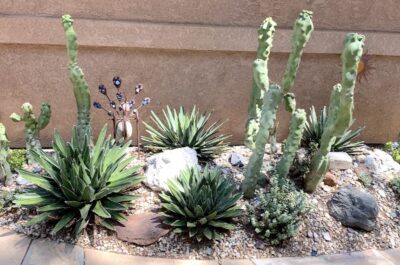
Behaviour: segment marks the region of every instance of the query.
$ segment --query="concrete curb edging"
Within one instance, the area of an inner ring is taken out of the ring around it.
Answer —
[[[353,252],[349,254],[343,254],[327,255],[315,257],[288,257],[284,258],[250,259],[195,260],[190,260],[144,257],[119,254],[91,249],[85,249],[81,247],[63,243],[58,243],[50,240],[42,239],[31,239],[28,237],[9,230],[0,228],[0,264],[9,265],[111,265],[118,264],[131,265],[129,264],[151,265],[155,264],[160,265],[306,265],[378,265],[396,265],[400,259],[400,248],[380,251],[375,249],[358,252]]]

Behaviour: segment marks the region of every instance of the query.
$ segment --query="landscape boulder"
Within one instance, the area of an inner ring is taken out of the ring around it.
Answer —
[[[156,191],[161,191],[167,189],[167,184],[169,180],[176,179],[180,175],[181,171],[187,168],[199,166],[198,161],[197,155],[196,151],[188,147],[187,147],[163,151],[162,153],[154,155],[148,158],[145,173],[145,177],[144,182],[147,186]]]
[[[336,193],[335,193],[331,199],[327,204],[329,211],[330,215],[347,227],[358,228],[367,231],[372,231],[375,227],[379,209],[378,205],[375,199],[372,195],[357,188],[350,186],[348,186],[341,189]]]
[[[329,169],[334,170],[344,170],[348,169],[352,167],[352,158],[345,152],[331,152],[328,154],[329,160]]]

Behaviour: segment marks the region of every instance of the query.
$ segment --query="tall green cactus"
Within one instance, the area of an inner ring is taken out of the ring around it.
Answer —
[[[64,29],[67,42],[67,50],[69,58],[68,68],[69,74],[70,79],[73,85],[75,100],[76,98],[77,112],[77,122],[78,140],[80,144],[84,144],[85,135],[89,135],[91,140],[91,127],[90,123],[91,121],[90,112],[91,104],[90,95],[90,91],[87,83],[84,77],[84,73],[77,63],[77,57],[78,47],[76,34],[73,28],[73,18],[69,15],[63,15],[62,18],[62,22]]]
[[[252,124],[252,126],[246,127],[246,145],[254,149],[245,171],[245,179],[242,186],[245,198],[249,198],[253,196],[259,177],[265,151],[265,146],[276,128],[276,114],[279,106],[284,98],[286,106],[293,112],[291,123],[291,131],[289,137],[289,148],[280,163],[278,172],[280,176],[286,176],[292,163],[294,154],[293,151],[298,140],[298,136],[303,134],[305,119],[305,114],[303,110],[295,111],[296,106],[294,96],[290,91],[293,85],[296,74],[304,47],[308,40],[313,29],[312,19],[312,12],[303,10],[297,19],[294,27],[292,52],[289,58],[288,65],[282,83],[283,87],[282,89],[277,85],[269,85],[269,89],[264,95],[262,104],[252,106],[261,94],[257,92],[258,84],[268,84],[268,73],[266,60],[260,59],[256,59],[253,68],[253,87],[252,98],[249,108],[249,116],[247,124]],[[257,109],[262,105],[262,111],[258,118],[252,119],[251,110]],[[269,44],[268,54],[273,43]],[[269,17],[266,21],[273,21]],[[249,133],[248,128],[252,128]],[[276,24],[273,22],[274,28]],[[272,42],[272,35],[270,41]]]
[[[309,192],[313,192],[326,174],[329,164],[328,154],[336,138],[341,136],[351,125],[353,121],[352,114],[354,107],[354,91],[357,75],[357,67],[363,51],[365,36],[355,33],[348,33],[345,38],[344,42],[344,46],[341,57],[342,63],[342,80],[340,84],[335,85],[331,94],[330,103],[326,125],[322,134],[320,147],[312,159],[311,170],[305,180],[305,190]]]
[[[265,93],[263,101],[263,108],[261,113],[260,122],[260,127],[256,136],[255,145],[253,152],[250,158],[244,174],[245,178],[242,185],[242,189],[244,193],[244,197],[251,198],[254,194],[258,181],[260,177],[260,171],[263,163],[263,159],[265,151],[265,147],[268,141],[271,128],[273,128],[276,117],[278,107],[283,97],[283,93],[278,85],[270,85],[269,90]]]
[[[250,148],[254,148],[257,133],[260,126],[260,119],[263,103],[264,93],[268,90],[269,84],[267,65],[272,44],[276,24],[271,17],[267,17],[262,23],[258,31],[258,39],[259,43],[256,60],[254,61],[253,68],[253,77],[252,92],[248,112],[248,118],[246,123],[245,136],[245,145]]]
[[[291,93],[297,73],[301,60],[302,55],[305,47],[309,40],[314,29],[312,18],[313,12],[305,10],[300,12],[300,13],[294,24],[292,38],[292,47],[287,64],[287,65],[282,81],[282,87],[284,95],[284,99],[285,109],[289,112],[293,112],[295,109],[294,100],[293,102],[294,97],[293,93]],[[273,129],[270,136],[270,140],[271,148],[272,152],[276,152],[276,142],[277,120]]]
[[[283,184],[289,172],[291,166],[295,157],[297,151],[300,145],[306,122],[306,112],[302,109],[297,109],[292,112],[290,123],[290,127],[289,134],[284,146],[283,156],[278,163],[276,167],[276,171],[278,178],[278,184]]]
[[[1,181],[6,185],[10,185],[12,181],[12,176],[10,166],[8,162],[7,163],[7,159],[9,152],[9,141],[6,132],[5,126],[1,123],[0,124],[0,181]]]
[[[39,116],[37,119],[33,112],[33,108],[31,104],[27,102],[22,105],[21,108],[24,114],[21,116],[16,113],[12,113],[10,116],[11,120],[15,122],[19,122],[23,121],[25,124],[25,139],[27,152],[27,156],[29,163],[33,162],[30,154],[30,150],[35,149],[41,149],[40,138],[40,130],[44,129],[48,124],[50,120],[51,114],[51,106],[47,103],[42,103],[41,107],[41,111]]]

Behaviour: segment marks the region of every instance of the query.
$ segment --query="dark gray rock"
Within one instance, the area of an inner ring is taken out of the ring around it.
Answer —
[[[230,155],[229,162],[230,162],[232,166],[243,167],[244,165],[244,160],[243,156],[235,152]]]
[[[362,229],[366,231],[372,231],[376,225],[376,221],[379,210],[378,204],[373,196],[368,193],[354,187],[349,186],[339,190],[332,198],[327,204],[329,211],[330,215],[334,217],[336,220],[341,222],[344,226]]]

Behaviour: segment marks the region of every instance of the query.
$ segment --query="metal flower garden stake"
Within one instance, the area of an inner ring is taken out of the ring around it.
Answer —
[[[110,118],[113,124],[113,135],[115,139],[124,139],[125,141],[132,137],[133,129],[132,125],[131,120],[135,120],[136,124],[136,130],[138,153],[140,148],[140,135],[139,120],[140,122],[139,110],[150,103],[150,98],[146,97],[142,100],[140,105],[137,107],[134,97],[129,100],[126,94],[122,91],[120,89],[122,82],[120,77],[117,76],[113,78],[113,83],[116,89],[116,98],[119,105],[118,106],[115,100],[111,99],[108,92],[109,92],[105,85],[101,84],[99,86],[99,92],[107,98],[108,104],[110,108],[107,108],[97,101],[92,104],[95,108],[104,110]],[[134,89],[134,96],[138,95],[143,89],[143,85],[139,83]]]

